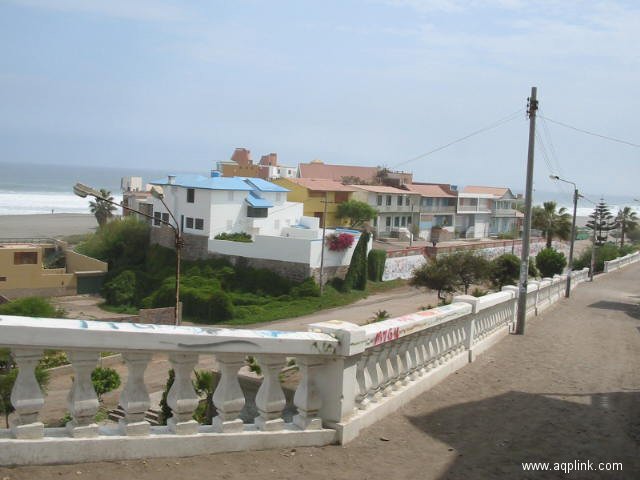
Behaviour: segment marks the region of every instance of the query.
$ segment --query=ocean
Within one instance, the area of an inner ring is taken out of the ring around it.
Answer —
[[[120,202],[122,198],[120,187],[121,176],[141,176],[144,183],[179,172],[164,170],[152,170],[124,168],[109,168],[94,166],[83,166],[0,163],[0,215],[17,215],[55,213],[89,213],[89,200],[75,196],[72,191],[73,184],[80,182],[97,189],[105,188],[111,192],[116,202]],[[534,205],[551,199],[572,212],[572,190],[564,185],[555,185],[556,189],[547,191],[535,190],[534,195]],[[632,206],[640,215],[640,205],[629,196],[610,196],[604,198],[614,215],[621,206]],[[579,203],[578,217],[587,217],[593,210],[593,205],[582,199]],[[600,200],[600,195],[586,194],[587,197],[596,202]],[[207,168],[203,168],[201,174],[207,175]]]
[[[110,191],[116,202],[120,202],[122,198],[120,183],[121,177],[130,176],[142,176],[143,183],[166,176],[169,172],[161,170],[136,170],[128,168],[108,168],[92,166],[73,166],[30,164],[0,163],[0,215],[18,215],[52,213],[89,213],[89,198],[81,198],[74,195],[72,189],[74,184],[79,182],[97,189],[105,188]]]

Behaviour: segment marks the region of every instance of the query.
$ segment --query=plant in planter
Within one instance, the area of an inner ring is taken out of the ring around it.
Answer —
[[[337,234],[332,234],[327,236],[326,242],[329,250],[334,251],[343,251],[347,249],[353,245],[354,241],[354,235],[347,233],[341,233]]]

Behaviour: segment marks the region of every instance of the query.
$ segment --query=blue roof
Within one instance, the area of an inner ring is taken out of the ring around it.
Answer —
[[[269,208],[275,206],[270,202],[262,198],[252,190],[245,199],[249,205],[255,208]]]
[[[255,189],[265,192],[289,192],[290,190],[278,185],[259,178],[245,178],[244,180],[255,187]]]
[[[188,188],[196,188],[214,190],[225,190],[248,191],[254,190],[254,187],[246,182],[241,178],[237,177],[208,177],[200,175],[176,175],[172,185]],[[170,185],[167,177],[162,179],[149,182],[154,185]]]

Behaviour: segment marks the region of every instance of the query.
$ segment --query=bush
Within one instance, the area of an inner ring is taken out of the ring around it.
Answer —
[[[528,272],[528,276],[531,278],[537,278],[541,276],[541,274],[539,270],[536,265],[536,261],[535,257],[529,257]]]
[[[108,304],[113,305],[133,305],[136,295],[136,274],[131,270],[125,270],[103,286],[102,290],[102,294]]]
[[[162,394],[161,399],[159,404],[161,409],[159,421],[162,425],[166,425],[167,421],[172,415],[172,409],[168,406],[167,401],[168,394],[175,380],[175,373],[173,369],[168,370],[168,376],[166,384]]]
[[[0,314],[21,316],[36,317],[62,318],[64,314],[64,311],[56,308],[46,299],[38,297],[25,297],[23,298],[17,299],[4,304],[0,305]]]
[[[316,283],[313,278],[308,278],[291,290],[291,296],[296,297],[320,297],[320,288]]]
[[[99,401],[102,399],[102,395],[116,389],[120,386],[121,382],[120,376],[114,369],[98,367],[99,368],[94,369],[91,375],[92,383]]]
[[[369,232],[362,232],[353,253],[348,271],[345,280],[345,287],[347,291],[353,288],[359,290],[365,290],[368,277],[367,247],[370,236]]]
[[[551,248],[546,248],[541,250],[536,257],[536,265],[543,277],[551,277],[556,274],[561,274],[567,263],[567,261],[564,254]]]
[[[504,254],[492,260],[490,267],[490,279],[494,286],[501,288],[506,285],[514,284],[518,282],[520,271],[520,259],[516,256],[512,254]]]
[[[215,236],[214,239],[221,240],[233,241],[237,242],[252,243],[252,236],[244,232],[235,232],[233,233],[221,233]]]
[[[378,282],[382,281],[386,260],[387,255],[385,250],[372,249],[369,253],[368,258],[368,274],[369,280]]]
[[[604,272],[604,262],[615,259],[619,256],[619,249],[614,243],[607,243],[599,247],[596,247],[595,254],[595,273]],[[591,260],[592,246],[583,252],[578,259],[574,260],[574,269],[590,268]]]
[[[326,243],[330,251],[342,251],[346,250],[352,246],[354,241],[354,235],[347,233],[340,233],[338,234],[334,234],[328,235],[326,239]]]

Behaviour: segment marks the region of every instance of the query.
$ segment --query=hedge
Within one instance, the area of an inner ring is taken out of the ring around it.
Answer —
[[[368,276],[369,280],[373,281],[378,282],[382,281],[386,260],[386,252],[387,251],[383,250],[374,249],[369,252],[368,259]]]

